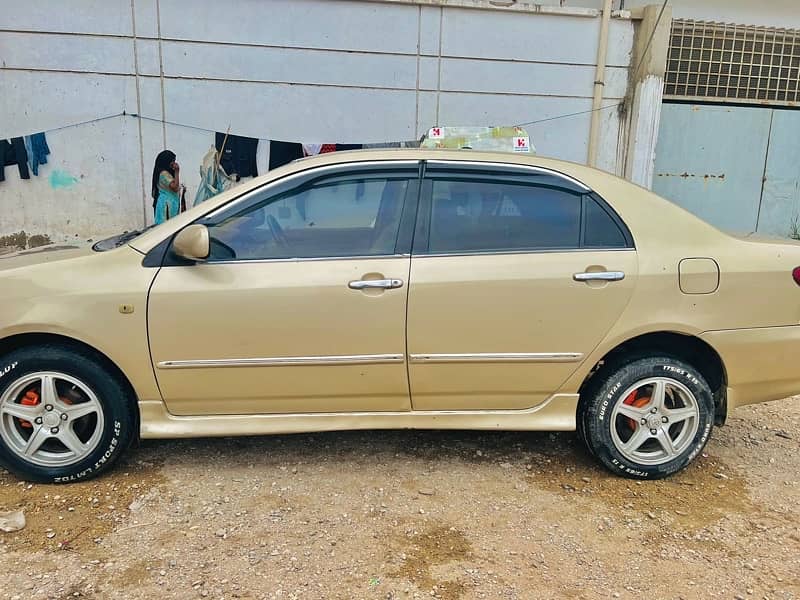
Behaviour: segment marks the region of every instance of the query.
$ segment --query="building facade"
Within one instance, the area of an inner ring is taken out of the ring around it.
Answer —
[[[38,175],[24,181],[11,166],[0,186],[0,246],[92,239],[152,222],[150,176],[155,155],[166,147],[176,152],[191,199],[199,183],[199,164],[220,131],[259,139],[259,170],[267,169],[267,140],[319,143],[375,143],[414,140],[434,125],[525,125],[539,154],[590,164],[649,186],[714,221],[718,212],[704,212],[703,196],[684,185],[690,178],[661,176],[681,169],[676,156],[693,144],[664,134],[685,127],[684,101],[709,101],[663,95],[664,76],[668,77],[671,19],[743,21],[763,26],[766,13],[800,28],[791,0],[776,0],[774,8],[754,10],[746,0],[707,2],[676,0],[667,5],[614,0],[604,19],[604,0],[558,0],[536,3],[477,0],[305,0],[233,1],[119,0],[60,3],[32,0],[24,4],[7,2],[0,14],[0,140],[45,131],[51,154]],[[708,171],[727,176],[702,185],[728,185],[734,177],[708,163]],[[711,98],[713,106],[725,105],[726,98]],[[761,105],[753,110],[783,110]]]

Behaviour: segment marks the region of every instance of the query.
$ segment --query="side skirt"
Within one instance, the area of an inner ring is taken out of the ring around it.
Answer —
[[[160,401],[139,401],[141,419],[140,435],[142,439],[155,439],[239,436],[375,429],[440,429],[538,431],[575,431],[578,394],[556,394],[535,407],[523,410],[489,411],[426,411],[284,414],[175,416],[167,412],[165,405]]]

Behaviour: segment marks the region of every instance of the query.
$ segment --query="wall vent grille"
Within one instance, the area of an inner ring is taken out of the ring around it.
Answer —
[[[792,106],[800,104],[800,30],[728,24],[676,19],[673,23],[665,79],[665,94],[666,98]]]

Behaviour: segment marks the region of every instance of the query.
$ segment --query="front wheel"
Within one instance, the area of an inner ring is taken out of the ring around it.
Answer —
[[[711,435],[714,419],[714,405],[712,391],[702,375],[693,367],[679,360],[668,357],[655,357],[636,360],[628,364],[611,369],[607,375],[601,375],[581,401],[579,418],[581,435],[589,449],[606,467],[618,474],[635,479],[656,479],[665,477],[683,469],[699,455]]]
[[[133,439],[135,423],[133,403],[126,390],[113,373],[109,373],[97,356],[60,346],[38,346],[19,349],[3,357],[0,366],[0,461],[12,472],[27,480],[48,483],[61,483],[93,477],[110,467]]]

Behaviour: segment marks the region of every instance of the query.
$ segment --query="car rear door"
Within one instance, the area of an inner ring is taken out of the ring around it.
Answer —
[[[637,257],[629,231],[608,205],[579,182],[547,170],[498,164],[430,161],[426,165],[412,259],[408,311],[408,344],[410,381],[413,410],[523,409],[535,406],[554,393],[596,347],[626,307],[637,279]]]
[[[202,219],[211,237],[211,255],[205,263],[189,264],[173,259],[161,268],[151,288],[148,310],[149,337],[157,381],[170,413],[181,415],[350,412],[355,411],[402,411],[410,409],[405,348],[405,319],[411,242],[419,185],[418,161],[384,161],[317,168],[255,192]]]

